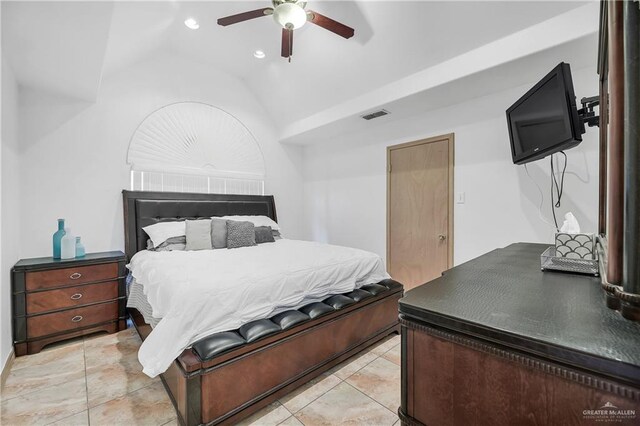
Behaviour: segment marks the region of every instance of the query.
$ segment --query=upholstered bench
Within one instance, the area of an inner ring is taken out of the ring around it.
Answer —
[[[377,284],[366,285],[348,293],[327,296],[322,302],[310,303],[298,309],[279,313],[271,317],[250,322],[235,330],[215,333],[200,340],[184,351],[161,377],[177,410],[181,424],[191,425],[210,424],[221,425],[234,424],[387,336],[399,332],[398,301],[403,295],[403,285],[389,278]],[[138,311],[129,310],[140,335],[144,340],[151,330]]]
[[[221,332],[210,335],[193,344],[192,351],[203,361],[209,361],[218,356],[261,339],[290,329],[303,323],[321,318],[326,315],[371,298],[378,296],[387,291],[402,289],[402,285],[394,280],[388,279],[379,283],[366,285],[349,293],[328,296],[324,301],[307,304],[297,310],[289,310],[278,314],[268,319],[261,319],[245,324],[237,330]]]

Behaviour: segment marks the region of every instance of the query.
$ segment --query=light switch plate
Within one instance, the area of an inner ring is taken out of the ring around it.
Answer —
[[[463,192],[458,192],[456,195],[456,203],[460,204],[464,204],[465,202],[465,193]]]

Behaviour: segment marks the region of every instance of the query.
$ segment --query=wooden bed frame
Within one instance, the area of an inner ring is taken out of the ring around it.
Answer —
[[[390,290],[338,310],[221,354],[208,361],[202,361],[192,349],[186,349],[161,377],[175,407],[181,424],[187,425],[210,424],[234,424],[243,419],[390,334],[399,332],[398,315],[398,301],[403,295],[402,286],[397,286]],[[141,228],[152,223],[189,218],[242,214],[251,215],[265,215],[277,220],[273,196],[170,193],[123,191],[126,254],[129,258],[146,246],[146,235]],[[136,309],[130,309],[129,313],[141,338],[145,339],[152,330]]]

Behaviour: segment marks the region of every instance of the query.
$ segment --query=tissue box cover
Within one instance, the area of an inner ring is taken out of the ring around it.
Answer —
[[[574,234],[558,232],[555,237],[556,256],[577,259],[595,259],[595,243],[594,234],[579,233]]]

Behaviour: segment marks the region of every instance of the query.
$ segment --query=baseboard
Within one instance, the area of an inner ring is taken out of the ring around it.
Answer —
[[[0,387],[4,388],[5,383],[8,376],[10,372],[12,366],[15,359],[15,353],[13,349],[14,348],[12,348],[4,366],[3,366],[0,378]]]

